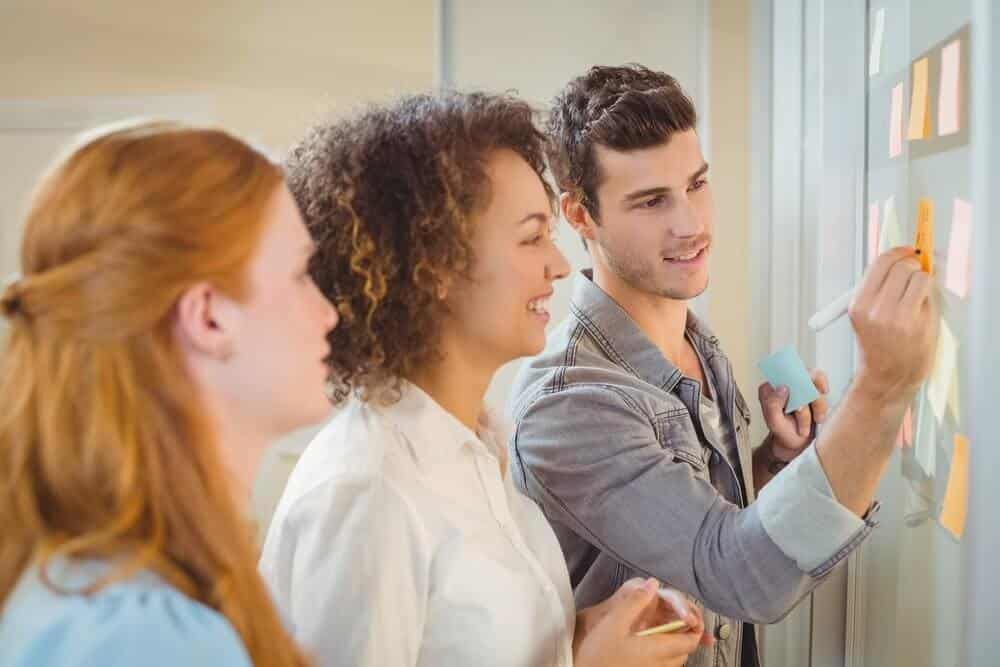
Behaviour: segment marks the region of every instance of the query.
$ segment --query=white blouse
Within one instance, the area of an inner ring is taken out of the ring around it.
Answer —
[[[401,401],[385,408],[352,399],[309,444],[289,479],[267,535],[260,567],[295,635],[320,666],[571,666],[575,609],[566,565],[557,539],[537,505],[514,489],[506,472],[506,440],[494,417],[485,417],[476,435],[414,385],[405,385]]]

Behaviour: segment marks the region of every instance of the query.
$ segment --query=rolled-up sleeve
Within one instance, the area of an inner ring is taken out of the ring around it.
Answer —
[[[770,538],[803,571],[820,578],[855,548],[871,531],[875,524],[873,518],[878,509],[877,503],[870,509],[865,518],[860,518],[837,501],[814,446],[810,446],[763,489],[756,502],[761,521]]]
[[[816,489],[815,471],[802,464],[794,467],[764,504],[757,502],[744,509],[727,501],[708,481],[698,476],[688,460],[659,443],[651,417],[633,396],[615,386],[572,385],[562,390],[537,397],[519,418],[513,447],[524,485],[549,516],[631,569],[653,576],[695,596],[718,613],[756,623],[772,623],[787,614],[801,598],[820,582],[824,573],[815,567],[835,557],[838,550],[862,527],[823,503],[836,500]],[[786,511],[804,511],[803,500],[823,511],[814,518],[800,517],[794,529],[784,527]]]

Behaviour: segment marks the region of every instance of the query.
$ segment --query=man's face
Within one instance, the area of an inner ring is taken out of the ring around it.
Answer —
[[[603,178],[596,192],[599,208],[599,218],[594,240],[590,242],[595,258],[631,287],[642,292],[676,300],[689,300],[701,294],[708,286],[708,262],[713,230],[713,204],[705,163],[695,130],[674,134],[666,143],[651,148],[622,152],[599,145],[595,147],[595,157]]]

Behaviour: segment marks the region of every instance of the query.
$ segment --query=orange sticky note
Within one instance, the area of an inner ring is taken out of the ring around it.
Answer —
[[[892,89],[891,98],[890,126],[889,131],[889,154],[890,158],[897,157],[902,153],[903,137],[903,83],[899,83]]]
[[[947,261],[945,283],[949,290],[964,299],[968,293],[970,273],[970,257],[972,214],[972,207],[970,203],[956,198],[953,205],[953,212]]]
[[[968,439],[962,435],[955,435],[954,442],[954,448],[948,482],[942,511],[939,518],[940,523],[957,541],[962,539],[966,522],[968,495]]]
[[[879,256],[880,227],[879,220],[880,208],[878,203],[872,203],[869,208],[868,235],[868,263],[870,264]]]
[[[915,246],[920,252],[919,258],[923,271],[933,275],[934,271],[933,257],[934,253],[934,211],[933,200],[926,198],[921,198],[918,203],[917,231],[916,235]]]
[[[959,132],[960,102],[960,82],[961,42],[956,40],[943,48],[941,54],[941,73],[938,103],[938,134],[943,136]]]
[[[912,80],[910,113],[908,135],[909,140],[927,139],[930,135],[930,122],[928,88],[928,61],[926,57],[914,62],[912,70]]]

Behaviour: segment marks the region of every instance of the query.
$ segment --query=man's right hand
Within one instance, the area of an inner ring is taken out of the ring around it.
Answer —
[[[861,349],[855,388],[882,403],[893,401],[909,402],[933,368],[939,317],[939,309],[933,289],[933,277],[922,271],[914,248],[906,247],[889,250],[874,261],[848,311]]]

